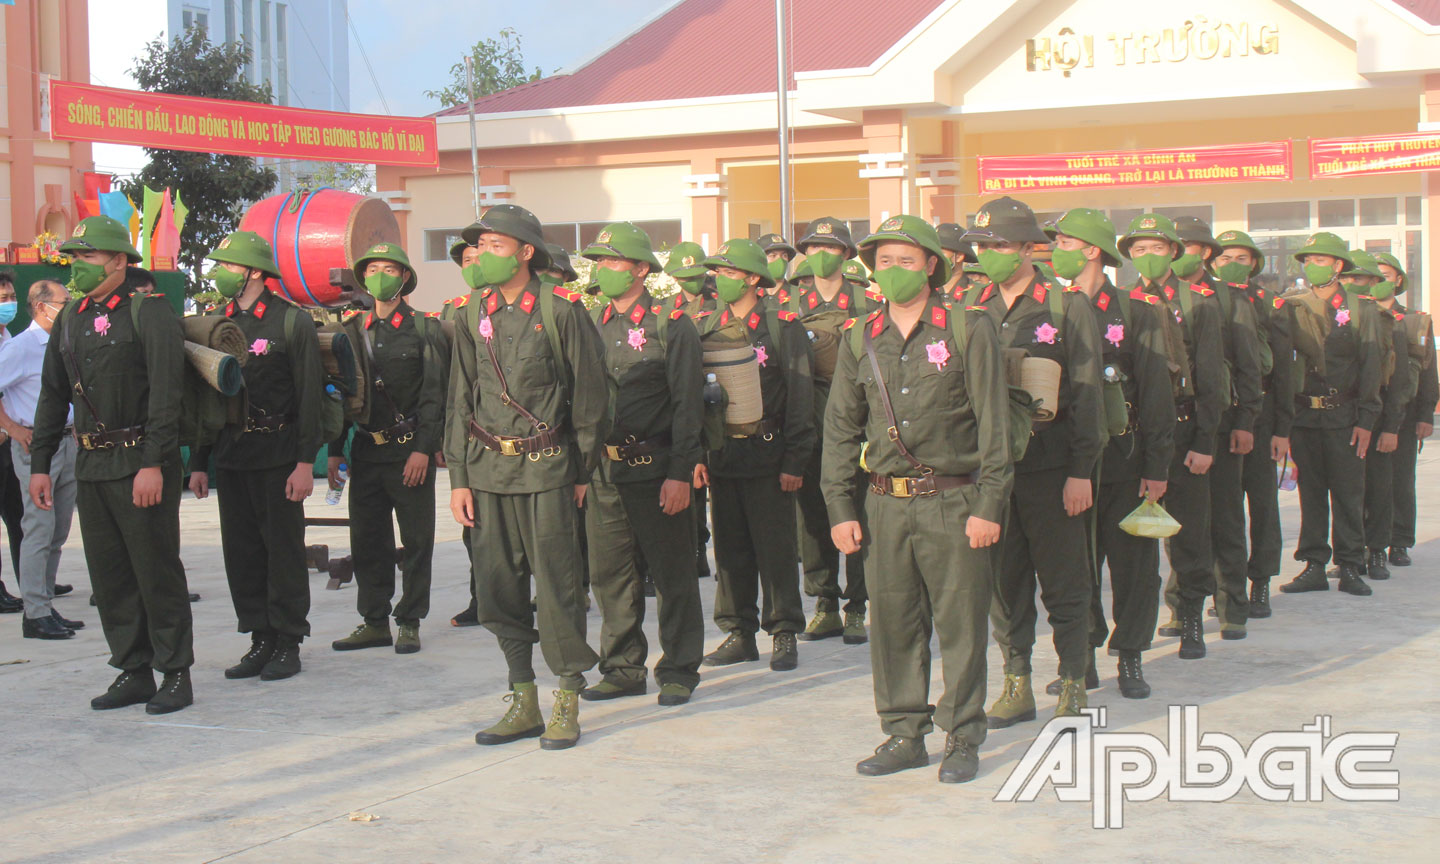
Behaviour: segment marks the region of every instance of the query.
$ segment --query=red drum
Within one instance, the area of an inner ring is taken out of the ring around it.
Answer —
[[[254,232],[271,243],[281,280],[266,280],[271,290],[303,307],[332,307],[346,304],[341,289],[330,284],[330,269],[336,268],[352,269],[355,260],[375,244],[383,242],[401,244],[401,233],[393,212],[383,200],[328,188],[273,196],[254,203],[241,220],[240,229]]]

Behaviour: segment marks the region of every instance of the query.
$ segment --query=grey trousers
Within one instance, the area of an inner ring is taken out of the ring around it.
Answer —
[[[77,490],[75,473],[76,443],[72,437],[62,437],[51,463],[52,498],[53,508],[48,511],[42,510],[30,500],[31,455],[16,444],[12,448],[13,468],[20,485],[24,509],[22,524],[24,534],[20,550],[20,570],[18,581],[25,607],[25,617],[35,619],[49,616],[62,549],[71,529]]]

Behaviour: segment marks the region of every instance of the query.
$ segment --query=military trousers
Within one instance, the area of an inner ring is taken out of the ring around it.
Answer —
[[[54,611],[52,601],[63,547],[70,533],[75,506],[77,485],[75,466],[78,446],[74,437],[62,437],[51,461],[52,507],[47,510],[41,509],[30,500],[28,491],[31,474],[31,455],[18,447],[13,451],[15,475],[21,488],[27,490],[24,501],[23,538],[21,544],[21,564],[17,580],[25,607],[25,618],[36,619],[49,616]]]
[[[505,494],[474,490],[475,527],[472,532],[473,562],[477,592],[479,621],[496,636],[507,661],[510,685],[534,681],[533,648],[537,641],[549,670],[558,677],[561,689],[578,690],[585,686],[584,673],[594,667],[599,658],[586,642],[586,596],[579,538],[580,519],[571,484],[537,493]],[[532,575],[535,589],[533,610],[531,587]]]
[[[1358,568],[1363,564],[1365,547],[1363,517],[1365,465],[1350,443],[1352,427],[1333,429],[1301,427],[1292,432],[1292,457],[1297,465],[1301,515],[1299,541],[1294,556],[1295,560],[1323,565],[1331,561]]]
[[[360,462],[351,467],[349,502],[351,548],[357,586],[357,610],[368,623],[383,625],[392,612],[398,624],[418,624],[429,612],[436,515],[435,502],[435,468],[430,466],[421,484],[407,487],[403,481],[404,462]],[[404,559],[400,565],[401,593],[399,602],[391,606],[395,592],[397,552],[391,514],[398,525]]]
[[[1248,507],[1250,548],[1247,567],[1247,575],[1250,581],[1266,581],[1277,575],[1280,571],[1283,542],[1279,506],[1278,465],[1270,456],[1271,441],[1273,437],[1273,418],[1263,414],[1255,428],[1255,442],[1253,451],[1244,457],[1242,481]]]
[[[283,465],[271,468],[248,470],[217,468],[216,477],[223,559],[240,633],[270,631],[299,640],[309,634],[310,587],[305,552],[303,503],[288,500],[285,493],[286,482],[295,465]]]
[[[804,484],[797,494],[800,557],[804,571],[804,587],[806,595],[819,598],[837,609],[841,598],[845,600],[844,611],[864,614],[867,597],[864,579],[863,551],[844,556],[845,588],[840,587],[841,556],[831,537],[828,513],[821,490],[820,471],[821,447],[817,449],[804,474]],[[856,474],[855,494],[864,495],[868,486],[868,471]]]
[[[1214,460],[1208,473],[1210,504],[1210,535],[1213,564],[1211,577],[1205,581],[1204,593],[1190,599],[1203,603],[1204,596],[1214,593],[1218,619],[1223,623],[1245,625],[1248,618],[1249,599],[1248,588],[1249,562],[1246,544],[1244,469],[1247,456],[1232,454],[1229,447],[1231,426],[1226,422],[1219,429]],[[1172,612],[1178,612],[1184,595],[1180,587],[1180,569],[1173,566],[1166,585],[1166,601]],[[1196,591],[1201,580],[1195,579]]]
[[[658,505],[663,478],[648,480],[615,484],[594,479],[587,494],[586,518],[592,585],[602,616],[599,669],[606,678],[625,685],[644,684],[647,674],[648,643],[644,633],[645,599],[637,564],[642,554],[655,588],[662,656],[654,672],[659,684],[676,683],[693,690],[699,682],[699,667],[703,657],[704,627],[699,584],[695,575],[693,506],[669,517]]]
[[[1090,515],[1067,516],[1063,507],[1063,490],[1068,472],[1062,467],[1017,475],[1002,538],[999,570],[994,575],[990,615],[996,641],[1004,658],[1006,674],[1029,674],[1038,614],[1034,599],[1037,581],[1052,631],[1062,677],[1081,678],[1085,673],[1089,658],[1088,621],[1094,584],[1091,562]],[[963,521],[957,542],[963,543]]]
[[[178,452],[163,466],[164,482],[159,505],[138,509],[133,502],[134,475],[112,481],[78,481],[76,499],[85,556],[101,624],[111,653],[110,666],[129,671],[153,669],[162,673],[185,670],[194,665],[192,616],[185,573],[179,558],[180,461]]]
[[[1391,535],[1388,546],[1410,549],[1416,545],[1416,469],[1418,458],[1419,441],[1416,436],[1415,425],[1407,420],[1401,424],[1398,436],[1399,441],[1397,450],[1392,454],[1392,502],[1393,511]]]
[[[693,521],[695,533],[696,559],[696,572],[697,578],[708,578],[711,574],[706,550],[711,540],[711,534],[708,518],[708,497],[707,488],[693,489],[692,508],[694,512]]]
[[[1144,501],[1139,495],[1139,478],[1131,478],[1124,481],[1102,484],[1096,496],[1097,548],[1096,573],[1103,566],[1108,568],[1112,593],[1111,608],[1114,624],[1113,632],[1107,625],[1099,588],[1091,593],[1090,645],[1097,648],[1107,645],[1112,650],[1142,651],[1150,649],[1157,622],[1160,589],[1159,562],[1159,541],[1152,538],[1137,537],[1122,530],[1119,523]]]
[[[977,747],[985,740],[986,652],[985,622],[990,608],[992,554],[988,549],[971,549],[965,535],[966,520],[975,513],[976,487],[967,486],[907,499],[865,493],[871,537],[865,549],[870,596],[870,647],[876,708],[885,735],[921,737],[937,726]],[[937,629],[944,690],[935,704],[930,704],[931,639]]]
[[[1180,531],[1166,541],[1166,554],[1175,584],[1175,607],[1178,612],[1199,614],[1205,597],[1212,593],[1215,585],[1211,522],[1210,474],[1194,474],[1184,463],[1188,450],[1178,445],[1172,459],[1166,495],[1162,503],[1173,518],[1182,525]],[[1192,419],[1177,424],[1176,441],[1189,441]],[[1228,451],[1228,434],[1224,446]],[[1217,451],[1216,464],[1221,460]]]
[[[805,625],[796,552],[796,515],[795,494],[781,491],[778,475],[736,478],[712,476],[710,485],[717,586],[713,618],[722,631],[755,634],[762,628],[769,634],[801,632]]]
[[[1373,435],[1364,462],[1364,506],[1363,527],[1365,548],[1374,551],[1383,551],[1389,546],[1393,529],[1394,500],[1393,475],[1394,453],[1380,453],[1376,448],[1380,437],[1378,432]]]

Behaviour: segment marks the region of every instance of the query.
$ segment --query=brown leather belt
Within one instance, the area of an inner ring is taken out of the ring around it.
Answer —
[[[108,430],[101,428],[94,432],[83,433],[77,431],[73,433],[79,447],[84,450],[89,451],[113,449],[117,447],[128,448],[139,445],[144,439],[144,426],[133,426],[114,430]]]
[[[265,434],[275,433],[284,430],[293,422],[294,418],[289,415],[271,415],[255,414],[246,417],[243,431],[247,433],[253,432]]]
[[[487,449],[508,456],[517,456],[528,455],[534,462],[542,456],[555,456],[560,454],[561,431],[553,429],[545,429],[530,437],[497,436],[480,427],[473,419],[468,422],[468,431],[471,438],[479,441]]]
[[[1297,394],[1295,398],[1297,407],[1315,410],[1333,410],[1348,404],[1354,397],[1350,394],[1339,394],[1332,389],[1328,394],[1321,395]]]
[[[943,490],[971,485],[976,482],[973,475],[939,475],[929,474],[918,477],[903,477],[870,473],[870,490],[872,494],[902,498],[908,498],[932,495]]]
[[[778,418],[771,417],[760,420],[756,431],[743,434],[732,433],[728,431],[731,425],[727,423],[727,436],[731,438],[747,438],[762,437],[767,439],[771,438],[783,429],[783,421]]]
[[[411,440],[418,425],[418,419],[412,416],[404,419],[389,428],[377,431],[364,430],[376,445],[383,445],[391,442],[406,443]]]
[[[626,442],[618,444],[607,443],[603,445],[605,456],[612,461],[621,462],[633,460],[648,456],[669,446],[672,438],[667,434],[662,434],[648,439],[637,441],[631,435]]]

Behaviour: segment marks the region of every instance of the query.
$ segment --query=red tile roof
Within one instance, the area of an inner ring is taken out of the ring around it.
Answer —
[[[499,113],[622,103],[728,96],[772,91],[776,88],[775,4],[770,0],[683,0],[574,73],[549,77],[475,100],[476,112]],[[942,0],[789,0],[787,7],[791,72],[862,67],[870,65],[941,4]],[[436,112],[441,116],[466,112],[462,106]]]
[[[1415,15],[1430,25],[1440,25],[1440,0],[1390,0],[1398,6]]]

